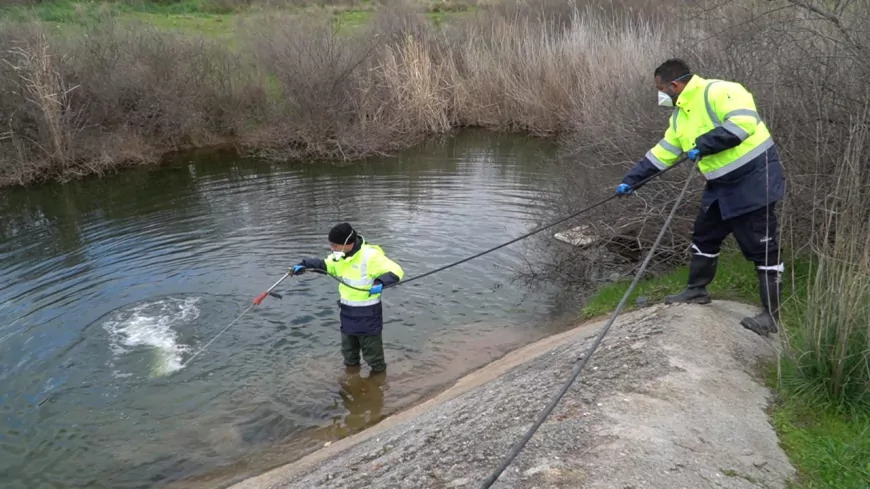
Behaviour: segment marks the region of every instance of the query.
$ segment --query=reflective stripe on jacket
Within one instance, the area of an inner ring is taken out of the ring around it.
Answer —
[[[663,139],[648,152],[623,179],[623,183],[632,185],[672,165],[689,149],[698,148],[702,156],[697,166],[707,180],[702,206],[706,209],[718,200],[723,219],[729,219],[757,209],[783,198],[785,186],[782,168],[773,140],[765,124],[759,117],[752,95],[741,84],[719,80],[706,80],[695,74],[678,98]]]

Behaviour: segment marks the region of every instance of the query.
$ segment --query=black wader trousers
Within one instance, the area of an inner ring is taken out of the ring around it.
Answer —
[[[783,266],[780,261],[780,251],[776,237],[778,224],[775,212],[775,202],[759,209],[727,220],[722,219],[718,202],[714,202],[705,212],[702,208],[694,223],[692,251],[697,255],[710,258],[718,257],[723,242],[729,234],[733,234],[745,258],[754,263],[759,271],[782,272]]]

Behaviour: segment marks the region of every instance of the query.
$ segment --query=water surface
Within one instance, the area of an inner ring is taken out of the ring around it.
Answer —
[[[509,279],[525,262],[520,244],[385,293],[385,339],[389,368],[384,383],[345,373],[341,363],[336,284],[326,277],[310,275],[285,281],[283,301],[270,298],[243,318],[186,367],[184,363],[300,257],[327,255],[326,234],[332,225],[347,220],[413,276],[501,243],[529,229],[539,205],[538,192],[550,182],[537,163],[552,150],[546,144],[516,137],[467,134],[386,158],[349,166],[281,164],[206,155],[188,155],[167,166],[135,169],[101,179],[4,191],[0,200],[0,475],[4,489],[144,488],[200,479],[216,484],[290,460],[317,444],[354,432],[512,348],[553,332],[565,303],[553,287],[530,290]]]

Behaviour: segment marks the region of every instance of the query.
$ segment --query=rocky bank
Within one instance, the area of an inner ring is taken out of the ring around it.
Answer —
[[[706,306],[655,306],[622,315],[573,387],[493,488],[612,488],[617,489],[784,488],[795,472],[779,445],[766,413],[772,394],[758,381],[759,364],[775,358],[774,344],[744,330],[738,322],[754,308],[722,300]],[[425,403],[391,417],[363,433],[338,441],[303,459],[235,485],[233,489],[477,488],[566,380],[578,358],[588,349],[604,319],[529,345],[458,381],[453,387]]]

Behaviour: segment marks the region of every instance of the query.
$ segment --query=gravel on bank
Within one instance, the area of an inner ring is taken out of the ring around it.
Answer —
[[[493,488],[612,488],[616,489],[785,488],[794,471],[782,449],[765,412],[773,394],[758,381],[759,365],[775,358],[775,344],[741,328],[738,320],[755,310],[750,306],[720,300],[708,306],[654,306],[621,316],[572,388]],[[587,324],[520,349],[457,382],[451,389],[420,405],[388,418],[369,430],[336,442],[298,461],[236,484],[232,489],[476,488],[487,477],[570,375],[574,363],[587,350],[603,321]]]

